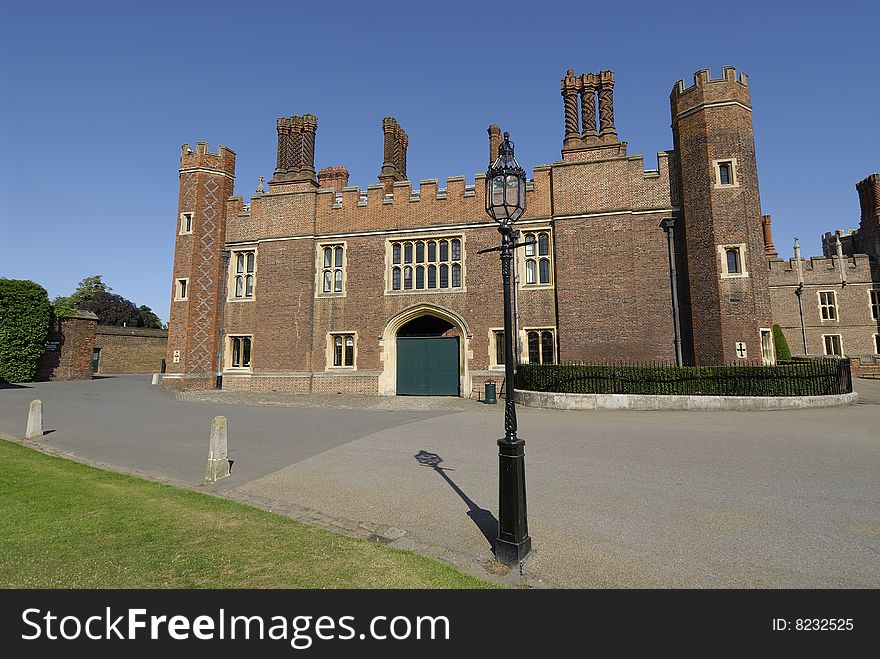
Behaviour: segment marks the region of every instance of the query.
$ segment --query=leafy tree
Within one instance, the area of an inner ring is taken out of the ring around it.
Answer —
[[[91,311],[97,315],[100,324],[107,325],[138,327],[144,325],[140,311],[134,303],[120,295],[103,291],[93,293],[91,299],[80,304],[78,309]]]
[[[75,291],[69,296],[59,296],[54,299],[52,303],[55,309],[55,314],[59,317],[66,317],[72,315],[73,311],[79,308],[84,308],[81,305],[92,300],[97,293],[108,293],[113,290],[107,284],[102,281],[102,275],[92,275],[81,280]]]
[[[141,326],[154,329],[162,329],[162,323],[159,317],[153,312],[151,308],[145,305],[141,305],[139,309],[141,321]]]
[[[160,318],[146,305],[138,306],[133,302],[117,294],[111,293],[112,289],[102,280],[102,275],[93,275],[83,279],[71,295],[56,297],[53,301],[55,313],[58,317],[66,317],[72,315],[76,309],[88,310],[93,312],[98,316],[100,324],[109,325],[162,329],[163,325]]]
[[[786,339],[779,325],[775,323],[772,327],[777,361],[791,361],[791,352]]]
[[[12,280],[0,277],[0,380],[8,382],[31,381],[36,375],[38,362],[45,350],[51,312],[47,292],[43,287],[29,280]]]

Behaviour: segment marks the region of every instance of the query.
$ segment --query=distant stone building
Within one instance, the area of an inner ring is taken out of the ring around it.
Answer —
[[[798,247],[794,259],[787,261],[775,259],[769,261],[770,276],[769,281],[774,322],[781,326],[794,355],[846,355],[856,359],[856,366],[872,366],[872,370],[880,370],[875,365],[880,354],[880,174],[875,173],[861,181],[856,186],[860,198],[861,216],[859,229],[845,233],[839,230],[822,235],[823,256],[801,259]]]
[[[212,388],[221,374],[223,388],[376,394],[475,394],[486,380],[503,378],[501,282],[497,253],[478,253],[499,243],[498,231],[484,211],[485,176],[421,180],[416,190],[406,174],[408,135],[393,117],[383,119],[384,155],[375,185],[350,188],[346,168],[338,165],[315,171],[316,117],[307,114],[278,118],[276,166],[267,191],[261,182],[248,204],[233,195],[235,153],[224,145],[212,154],[204,142],[182,148],[165,385],[174,388]],[[785,270],[772,245],[769,219],[761,213],[747,76],[725,66],[718,80],[706,70],[696,72],[692,86],[676,83],[670,97],[674,150],[659,153],[657,170],[645,170],[642,155],[629,155],[614,122],[612,71],[566,75],[562,80],[563,114],[561,160],[536,166],[527,189],[527,211],[516,227],[521,231],[516,267],[517,341],[521,362],[652,360],[698,364],[775,361],[771,329],[777,308],[791,340]],[[496,158],[502,137],[500,127],[489,126],[489,160]]]

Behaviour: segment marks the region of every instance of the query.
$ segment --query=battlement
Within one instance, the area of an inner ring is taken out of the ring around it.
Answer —
[[[805,286],[820,285],[831,285],[840,283],[840,266],[836,257],[814,256],[801,260],[801,271]],[[769,282],[770,286],[795,286],[799,284],[797,260],[793,258],[787,260],[779,259],[768,260]],[[852,256],[844,257],[844,270],[848,282],[859,281],[870,281],[872,276],[870,256],[863,254],[856,254]]]
[[[202,169],[216,170],[234,177],[236,153],[231,149],[223,145],[218,145],[217,153],[212,153],[207,142],[197,142],[195,150],[188,143],[182,145],[180,159],[180,170]]]
[[[738,74],[734,66],[723,66],[721,77],[712,79],[710,69],[702,69],[695,72],[693,77],[694,83],[686,88],[683,80],[677,81],[673,87],[670,97],[672,108],[673,119],[682,113],[704,103],[717,103],[721,101],[729,101],[738,102],[750,109],[750,104],[747,73],[742,72]]]

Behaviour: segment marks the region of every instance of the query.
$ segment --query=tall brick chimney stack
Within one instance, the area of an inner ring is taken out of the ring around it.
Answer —
[[[271,183],[308,180],[315,181],[314,157],[315,145],[315,136],[317,128],[317,120],[315,116],[307,114],[300,116],[282,117],[278,118],[276,123],[278,135],[277,158],[276,168]]]
[[[762,215],[762,225],[764,249],[764,256],[771,258],[778,258],[778,253],[775,249],[772,240],[771,215]]]
[[[406,152],[408,144],[408,136],[396,120],[392,117],[383,118],[382,126],[384,135],[384,154],[383,163],[378,179],[385,187],[385,194],[392,194],[394,182],[406,180]]]
[[[488,127],[489,143],[489,162],[490,164],[495,162],[499,156],[500,147],[502,140],[502,132],[500,128],[497,124],[493,124]]]
[[[857,183],[856,186],[859,196],[861,212],[860,229],[864,231],[880,226],[880,173],[874,173]]]

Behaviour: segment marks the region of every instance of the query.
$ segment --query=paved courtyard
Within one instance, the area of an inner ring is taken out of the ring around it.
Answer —
[[[525,569],[533,583],[567,587],[880,587],[880,381],[856,381],[861,403],[839,408],[754,412],[563,412],[518,407],[520,434],[526,441],[529,524],[535,550]],[[116,376],[81,382],[38,383],[0,389],[0,436],[23,436],[29,400],[42,399],[47,433],[40,443],[93,461],[198,487],[205,468],[210,419],[219,413],[228,416],[232,475],[215,486],[219,492],[279,510],[310,509],[331,518],[395,527],[405,533],[393,545],[436,549],[433,553],[464,566],[478,566],[491,560],[489,539],[497,506],[497,438],[503,434],[503,406],[452,399],[309,397],[208,394],[200,401],[178,401],[173,394],[149,384],[149,376]],[[440,457],[439,469],[431,468],[429,453]]]

